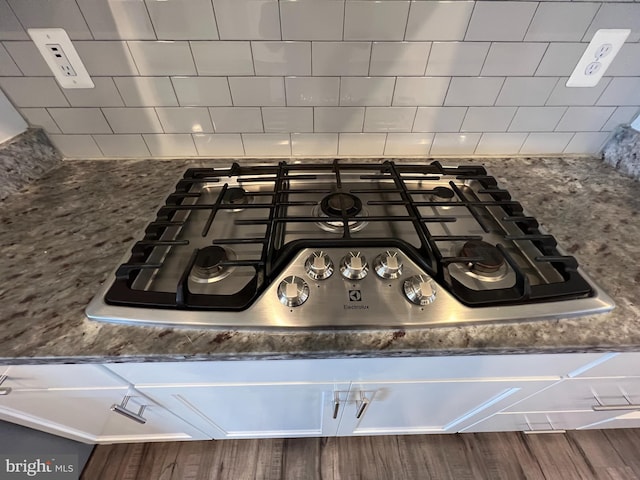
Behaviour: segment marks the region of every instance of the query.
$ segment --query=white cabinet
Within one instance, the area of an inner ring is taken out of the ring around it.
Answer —
[[[195,425],[214,438],[238,438],[328,436],[336,435],[341,412],[339,407],[334,409],[334,395],[340,395],[341,391],[346,399],[349,384],[290,384],[218,385],[183,387],[139,387],[139,390],[151,397],[182,418]]]
[[[592,425],[607,421],[611,416],[603,412],[583,411],[563,411],[561,412],[533,412],[499,413],[481,421],[463,430],[463,433],[478,432],[516,431],[548,433],[556,431],[572,430],[586,428]]]
[[[99,365],[83,364],[73,364],[69,365],[34,365],[0,366],[0,375],[6,375],[6,379],[1,386],[16,390],[74,388],[96,388],[123,387],[123,381]]]

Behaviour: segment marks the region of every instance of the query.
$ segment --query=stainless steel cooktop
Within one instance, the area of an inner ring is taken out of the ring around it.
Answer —
[[[189,169],[124,260],[87,308],[88,317],[95,320],[143,324],[233,328],[252,327],[331,327],[338,328],[436,325],[494,321],[557,318],[611,311],[614,302],[579,268],[576,260],[559,249],[554,238],[541,230],[538,224],[481,166],[444,167],[440,164],[344,163],[334,163],[239,166],[217,169]]]

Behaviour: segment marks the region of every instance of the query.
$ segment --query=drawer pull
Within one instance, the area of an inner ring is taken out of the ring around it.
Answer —
[[[0,396],[8,395],[12,391],[11,387],[2,387],[2,384],[8,379],[8,375],[0,375]]]
[[[606,405],[600,400],[599,396],[594,393],[594,397],[598,403],[596,405],[592,405],[592,410],[597,411],[609,411],[624,410],[622,411],[631,410],[640,410],[640,404],[633,404],[633,403],[627,394],[623,392],[623,396],[627,402],[626,404],[614,404]]]
[[[147,420],[142,416],[147,405],[140,406],[139,411],[136,413],[126,408],[128,402],[131,396],[127,395],[122,400],[121,404],[114,404],[111,406],[111,410],[128,418],[136,422],[141,424],[145,424]]]
[[[337,419],[338,414],[340,406],[340,401],[339,392],[335,391],[337,392],[334,392],[333,409],[333,419]]]
[[[530,423],[528,418],[525,415],[525,420],[529,429],[522,432],[527,435],[544,434],[562,434],[567,432],[563,429],[555,429],[551,421],[548,416],[546,418],[550,428],[548,429],[534,430]]]
[[[362,392],[360,392],[360,400],[356,402],[357,409],[356,414],[356,419],[360,419],[363,414],[368,406],[370,402]]]

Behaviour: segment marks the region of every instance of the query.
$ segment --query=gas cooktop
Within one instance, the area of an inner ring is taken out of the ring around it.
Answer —
[[[480,166],[444,166],[437,162],[428,164],[380,163],[334,163],[285,163],[270,165],[188,169],[146,230],[86,310],[89,318],[101,321],[192,327],[317,328],[397,327],[558,318],[604,312],[613,309],[614,303],[579,267],[575,258],[562,252],[553,238]]]

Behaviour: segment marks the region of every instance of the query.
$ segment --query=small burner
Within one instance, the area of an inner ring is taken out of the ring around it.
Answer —
[[[231,187],[226,190],[222,200],[224,204],[238,205],[240,207],[252,203],[252,196],[246,192],[243,188],[239,187]],[[236,209],[230,209],[230,211],[239,211],[243,208],[238,208]]]
[[[438,186],[440,187],[435,187],[432,191],[432,195],[439,198],[440,199],[444,199],[448,200],[453,198],[455,194],[452,190],[446,187],[444,187]]]
[[[212,283],[221,280],[231,274],[234,269],[234,267],[220,265],[220,263],[236,258],[235,253],[230,249],[219,246],[208,246],[200,250],[197,255],[190,277],[195,283]]]
[[[362,203],[360,199],[354,195],[346,193],[338,192],[337,193],[333,193],[323,198],[320,205],[322,212],[331,217],[342,217],[343,213],[343,210],[348,217],[352,217],[358,215],[362,210]]]
[[[479,257],[483,259],[472,263],[471,270],[476,273],[481,274],[491,274],[499,271],[505,264],[505,258],[498,248],[486,242],[477,240],[472,240],[465,243],[460,252],[460,256],[465,257]]]

